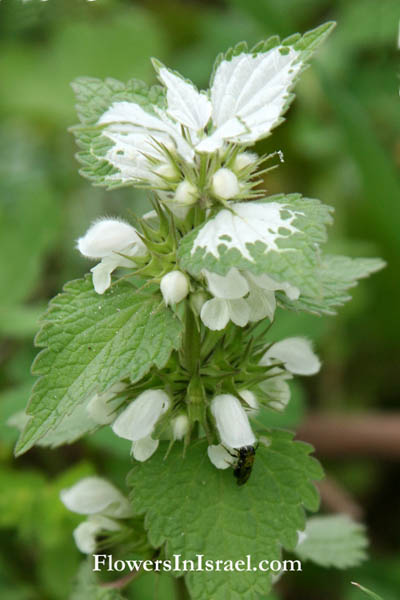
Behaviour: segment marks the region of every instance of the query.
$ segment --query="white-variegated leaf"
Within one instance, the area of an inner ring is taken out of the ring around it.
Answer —
[[[291,90],[296,82],[299,74],[303,69],[312,51],[316,49],[333,27],[333,23],[327,23],[301,37],[297,35],[281,42],[277,37],[270,39],[250,51],[245,47],[238,52],[233,51],[219,58],[214,74],[210,91],[213,123],[216,128],[212,135],[200,142],[197,148],[200,152],[213,152],[222,145],[223,141],[227,140],[242,144],[250,144],[268,135],[281,121],[281,117],[288,107],[293,97]]]
[[[159,79],[166,86],[167,92],[167,112],[171,116],[178,122],[195,131],[202,129],[207,125],[211,115],[211,104],[207,96],[204,92],[199,92],[193,84],[165,67],[156,61],[152,61],[158,72]]]
[[[316,287],[314,271],[319,260],[318,246],[326,240],[326,225],[331,223],[331,209],[317,200],[308,199],[296,194],[286,196],[281,195],[254,202],[240,203],[232,203],[229,209],[223,209],[203,225],[189,233],[182,241],[178,252],[181,266],[197,277],[203,269],[224,275],[233,267],[259,275],[265,273],[276,280],[287,282],[305,292],[317,294],[320,290]]]

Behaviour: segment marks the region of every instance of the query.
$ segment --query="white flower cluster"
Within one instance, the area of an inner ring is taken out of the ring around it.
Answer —
[[[226,468],[235,460],[231,457],[226,463],[229,452],[247,445],[253,445],[256,440],[248,419],[256,415],[261,405],[278,410],[283,410],[290,399],[290,391],[287,381],[293,374],[302,375],[312,375],[320,370],[320,361],[313,351],[309,341],[302,338],[288,338],[270,346],[261,359],[259,365],[267,367],[265,380],[253,390],[242,389],[238,397],[228,394],[218,394],[211,400],[210,411],[221,445],[210,446],[208,453],[211,461],[219,468]],[[125,389],[125,384],[115,384],[106,394],[93,396],[86,409],[97,424],[110,424],[115,434],[132,442],[132,456],[139,461],[144,461],[151,457],[158,448],[159,440],[155,438],[155,429],[164,417],[168,425],[164,429],[171,440],[182,440],[190,431],[190,422],[186,413],[182,411],[176,415],[173,409],[172,398],[162,389],[151,389],[143,392],[118,414],[115,396]]]
[[[158,191],[160,199],[179,217],[184,217],[189,207],[198,201],[206,189],[208,195],[220,200],[237,198],[252,186],[246,183],[258,159],[256,155],[246,151],[246,147],[269,134],[281,120],[281,116],[290,101],[290,90],[303,66],[301,53],[289,45],[272,48],[264,52],[245,52],[221,61],[216,70],[209,91],[198,91],[193,84],[157,61],[153,61],[159,80],[166,89],[165,106],[151,105],[142,106],[132,101],[115,101],[98,120],[104,136],[113,143],[104,158],[114,167],[114,173],[106,178],[107,182],[117,181],[122,183],[147,185]],[[219,158],[211,163],[206,181],[202,181],[200,175],[202,158],[209,154]],[[232,145],[245,148],[242,152],[230,155]]]
[[[96,538],[100,533],[107,534],[120,531],[123,526],[120,519],[129,519],[134,515],[129,502],[117,488],[105,479],[91,475],[81,480],[70,488],[62,490],[60,494],[61,501],[71,511],[83,515],[87,515],[87,519],[78,525],[73,533],[76,545],[81,552],[88,554],[94,553],[96,549]]]

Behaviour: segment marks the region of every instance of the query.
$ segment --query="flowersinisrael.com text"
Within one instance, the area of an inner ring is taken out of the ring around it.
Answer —
[[[114,571],[118,572],[127,571],[131,572],[140,570],[160,572],[161,571],[172,572],[231,571],[236,571],[241,572],[245,571],[282,572],[297,572],[302,571],[302,564],[300,560],[276,560],[270,561],[266,560],[256,561],[253,563],[251,555],[246,555],[244,559],[230,560],[215,560],[207,559],[201,554],[197,554],[193,560],[183,560],[180,554],[173,555],[172,559],[156,560],[127,559],[125,560],[120,559],[114,560],[112,555],[102,554],[93,554],[94,562],[93,571]]]

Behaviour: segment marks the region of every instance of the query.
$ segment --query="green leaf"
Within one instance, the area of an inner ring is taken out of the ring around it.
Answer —
[[[102,297],[93,290],[91,277],[85,279],[71,282],[65,286],[64,292],[53,299],[35,343],[44,348],[34,362],[33,373],[41,376],[35,385],[26,413],[32,416],[22,433],[16,449],[17,454],[23,453],[42,438],[53,446],[72,441],[96,426],[85,413],[84,402],[94,394],[103,392],[115,383],[127,377],[133,382],[140,380],[154,364],[160,369],[165,365],[173,349],[179,347],[182,324],[163,303],[159,294],[147,294],[126,282],[120,282]]]
[[[326,226],[332,222],[331,208],[314,199],[303,198],[297,194],[271,196],[263,200],[233,205],[232,213],[226,209],[221,211],[207,222],[192,231],[182,239],[178,252],[181,267],[198,277],[203,269],[224,275],[233,267],[250,271],[256,274],[266,273],[279,281],[284,281],[296,286],[304,293],[310,295],[318,295],[320,290],[314,272],[319,262],[318,245],[326,241]],[[265,210],[264,223],[260,222],[261,209]],[[290,232],[280,237],[276,234],[283,230]],[[257,210],[257,214],[252,215],[253,208]],[[273,225],[268,227],[269,219]],[[272,235],[270,227],[274,228]],[[272,213],[275,204],[276,210]]]
[[[203,554],[205,559],[230,561],[245,560],[247,555],[251,555],[253,566],[260,561],[280,559],[282,546],[292,550],[297,542],[297,531],[305,528],[305,508],[315,511],[319,503],[318,493],[311,480],[322,478],[322,472],[318,462],[308,455],[312,449],[308,444],[293,441],[293,434],[281,430],[266,433],[268,447],[261,442],[257,450],[252,476],[246,485],[238,487],[231,470],[218,470],[208,460],[206,442],[191,445],[183,459],[181,447],[175,446],[165,461],[163,451],[158,451],[151,460],[135,466],[128,477],[128,483],[132,488],[133,509],[139,514],[146,513],[145,521],[150,543],[155,547],[165,546],[167,558],[180,553],[182,560],[197,560],[196,555]],[[236,572],[238,571],[193,572],[187,574],[187,585],[194,600],[220,600],[253,599],[269,591],[271,582],[268,573],[259,571]]]
[[[117,590],[113,589],[102,588],[98,583],[94,572],[93,572],[90,560],[86,560],[81,566],[79,570],[75,588],[69,599],[72,600],[123,600],[123,598]]]
[[[374,600],[383,600],[382,598],[370,590],[366,588],[355,582],[352,582],[352,584],[362,591],[367,595]]]
[[[290,301],[287,297],[282,294],[278,294],[281,302],[286,308],[290,308],[296,310],[303,310],[320,314],[336,314],[335,307],[340,306],[352,298],[347,291],[357,285],[359,279],[367,277],[371,274],[385,267],[385,262],[380,259],[372,258],[357,258],[353,259],[345,256],[335,255],[324,255],[320,264],[315,273],[316,280],[319,285],[319,291],[318,295],[307,295],[302,296],[296,301]]]
[[[159,86],[148,87],[144,82],[133,79],[125,83],[109,78],[104,80],[87,77],[82,77],[75,80],[72,84],[77,100],[76,108],[81,124],[71,128],[76,138],[77,143],[81,150],[77,153],[77,157],[82,166],[80,173],[95,184],[110,187],[119,187],[121,182],[117,180],[110,180],[109,176],[118,172],[104,157],[108,149],[112,146],[112,142],[102,135],[102,127],[96,125],[100,117],[114,102],[127,101],[136,103],[152,113],[152,105],[162,105],[164,101],[164,90]]]
[[[310,560],[323,567],[334,567],[342,569],[358,566],[366,557],[365,549],[368,543],[364,526],[353,521],[347,515],[335,515],[331,516],[314,517],[308,520],[305,531],[307,538],[296,548],[295,553],[303,560]]]

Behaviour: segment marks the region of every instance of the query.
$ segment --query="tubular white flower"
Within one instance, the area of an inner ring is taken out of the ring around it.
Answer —
[[[91,418],[97,423],[103,425],[111,423],[115,417],[115,411],[120,403],[120,399],[114,397],[126,389],[126,384],[119,382],[111,387],[107,392],[100,394],[95,394],[90,400],[86,408],[87,411]]]
[[[212,178],[212,190],[213,194],[219,198],[226,200],[232,199],[238,195],[240,191],[239,184],[237,177],[234,172],[229,169],[225,168],[221,168],[217,171],[216,171]]]
[[[221,469],[227,469],[235,463],[235,458],[220,444],[218,445],[212,445],[208,446],[207,451],[208,456],[211,462],[216,468]]]
[[[172,422],[172,432],[174,440],[182,440],[185,436],[189,430],[189,420],[186,414],[179,414]]]
[[[225,328],[229,322],[230,318],[229,307],[227,301],[219,298],[213,298],[213,299],[206,301],[201,308],[200,317],[205,326],[212,330],[221,330]]]
[[[92,224],[92,225],[83,237],[78,240],[77,247],[82,254],[89,258],[102,258],[101,262],[91,269],[93,276],[93,283],[95,290],[98,294],[102,294],[111,286],[111,275],[114,270],[119,267],[131,268],[135,265],[134,261],[124,257],[119,254],[120,253],[130,257],[143,256],[147,254],[147,249],[134,228],[124,221],[116,219],[102,219]]]
[[[176,304],[182,301],[189,293],[189,284],[187,276],[180,271],[174,270],[163,276],[160,283],[160,289],[164,299],[164,301],[167,306],[171,304]]]
[[[133,457],[140,462],[143,462],[150,458],[158,448],[159,442],[158,440],[154,440],[150,435],[140,439],[140,440],[132,442],[132,446],[131,453]]]
[[[259,411],[259,404],[255,395],[252,391],[248,390],[244,390],[240,391],[240,397],[245,401],[248,406],[244,407],[246,412],[251,416],[255,416]]]
[[[120,437],[136,442],[151,435],[158,420],[168,409],[170,405],[170,401],[168,395],[160,389],[154,390],[147,390],[141,394],[117,417],[112,426],[113,431]]]
[[[103,258],[114,252],[120,252],[136,243],[140,247],[144,247],[144,245],[134,228],[123,220],[117,219],[110,219],[104,218],[93,223],[84,236],[78,239],[77,244],[78,250],[85,256],[92,259]]]
[[[237,398],[229,394],[215,396],[211,402],[211,411],[215,419],[220,438],[222,443],[233,448],[238,448],[254,444],[256,440],[249,423],[247,415],[240,402]]]
[[[88,515],[101,514],[107,516],[118,518],[128,518],[132,516],[132,509],[129,502],[117,488],[105,479],[95,476],[91,476],[83,479],[70,488],[65,489],[60,492],[60,498],[64,505],[70,510],[75,513]]]
[[[103,531],[106,532],[111,532],[121,530],[121,525],[112,519],[99,515],[93,515],[78,525],[73,532],[73,536],[77,547],[82,553],[89,554],[93,554],[96,549],[96,538],[99,533]]]
[[[171,203],[176,203],[180,205],[186,206],[190,206],[196,203],[198,196],[198,191],[196,187],[190,182],[187,180],[183,180],[178,186],[176,190],[175,195]]]
[[[280,362],[284,363],[285,368],[293,374],[302,375],[314,375],[320,370],[321,364],[319,359],[313,351],[311,342],[305,338],[297,337],[292,337],[273,344],[263,356],[259,364],[266,366],[273,364],[274,360]]]

